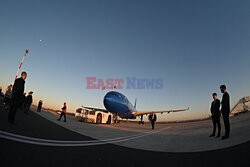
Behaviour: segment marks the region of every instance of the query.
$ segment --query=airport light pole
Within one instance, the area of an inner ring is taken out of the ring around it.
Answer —
[[[24,59],[28,53],[30,51],[27,49],[26,48],[25,53],[21,62],[17,71],[15,78],[14,83],[15,81],[16,80],[20,70],[23,63]]]

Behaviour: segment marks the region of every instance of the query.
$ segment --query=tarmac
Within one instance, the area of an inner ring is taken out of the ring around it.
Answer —
[[[207,151],[221,149],[240,144],[250,141],[250,112],[233,117],[230,118],[231,126],[231,136],[229,140],[221,140],[221,138],[212,137],[212,138],[207,137],[212,133],[212,120],[206,120],[193,122],[177,123],[164,123],[156,124],[155,130],[151,130],[151,125],[147,123],[148,124],[140,125],[135,122],[123,122],[116,124],[107,125],[107,124],[98,125],[94,124],[80,122],[76,120],[73,116],[67,115],[67,123],[57,121],[58,115],[54,113],[44,111],[40,113],[33,112],[44,118],[67,129],[83,135],[85,135],[98,140],[116,140],[113,144],[138,149],[151,151],[170,152],[194,152]],[[123,141],[117,141],[116,139],[123,138],[127,138],[133,136],[144,134],[147,136],[139,137],[134,139]],[[224,132],[224,128],[223,119],[221,118],[222,131],[221,136],[225,133]]]
[[[84,166],[88,165],[97,166],[138,166],[156,164],[167,166],[217,166],[232,165],[249,166],[250,136],[249,125],[250,113],[241,114],[235,117],[230,118],[231,124],[231,137],[227,140],[221,140],[218,138],[209,138],[208,136],[211,132],[211,120],[182,123],[156,124],[156,130],[151,130],[149,124],[140,125],[135,123],[127,122],[121,122],[120,124],[102,125],[89,124],[77,121],[71,116],[67,116],[67,122],[57,121],[58,115],[44,111],[37,113],[33,108],[28,115],[24,114],[20,109],[16,116],[16,124],[12,125],[7,122],[8,111],[4,110],[0,105],[0,160],[1,166],[64,166]],[[224,128],[222,122],[222,129]]]

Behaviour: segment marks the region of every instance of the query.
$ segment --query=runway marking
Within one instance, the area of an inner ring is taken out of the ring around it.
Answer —
[[[150,131],[140,134],[133,135],[129,136],[121,137],[111,139],[97,140],[77,141],[72,141],[54,140],[44,139],[29,137],[15,134],[3,131],[0,130],[0,138],[2,138],[14,141],[30,144],[48,146],[63,146],[67,147],[86,146],[90,146],[97,145],[110,144],[127,141],[143,137],[160,132],[170,128],[172,127],[166,127],[168,128],[163,128],[158,130],[154,130]]]

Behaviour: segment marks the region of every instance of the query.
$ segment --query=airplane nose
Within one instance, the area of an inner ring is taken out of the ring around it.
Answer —
[[[103,102],[106,109],[109,110],[111,109],[111,104],[112,106],[113,101],[112,97],[109,95],[105,95],[104,100]]]

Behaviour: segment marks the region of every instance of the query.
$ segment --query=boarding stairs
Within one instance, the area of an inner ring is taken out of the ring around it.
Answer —
[[[241,113],[241,112],[245,112],[250,110],[250,106],[249,101],[250,103],[250,97],[248,96],[244,96],[246,97],[241,98],[234,106],[231,111],[231,115],[235,115]]]

